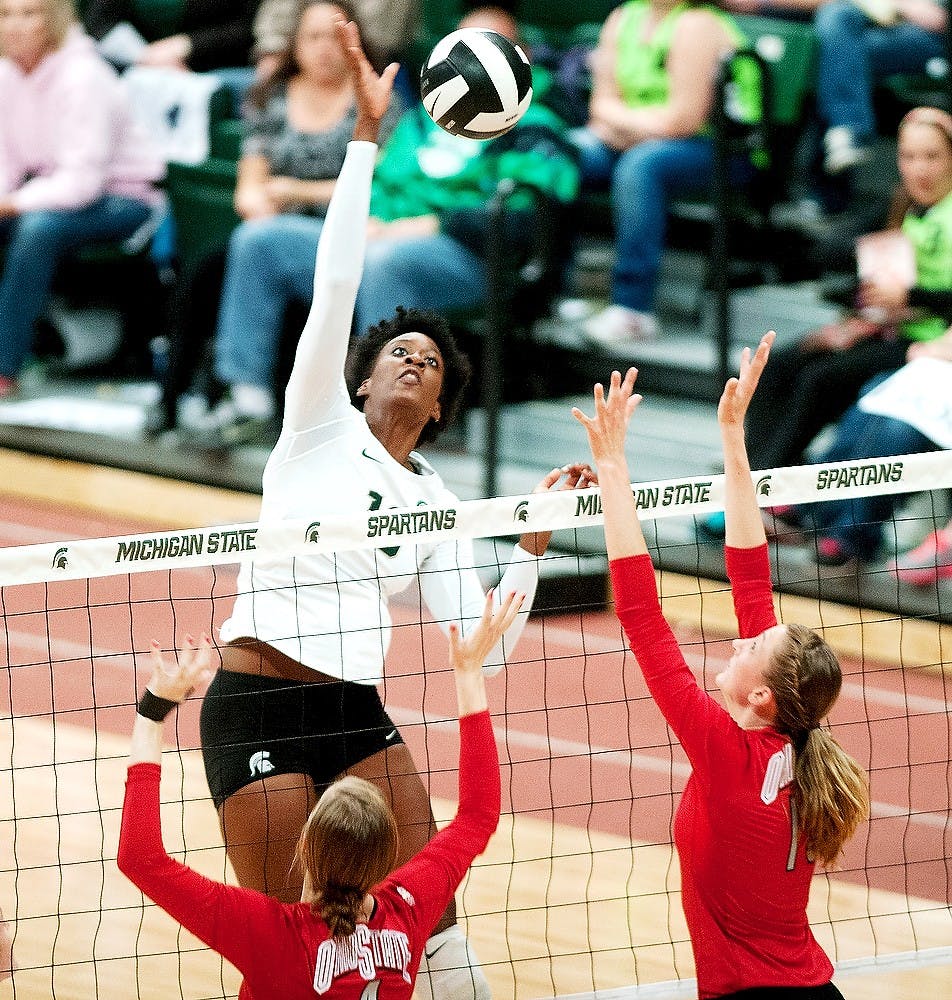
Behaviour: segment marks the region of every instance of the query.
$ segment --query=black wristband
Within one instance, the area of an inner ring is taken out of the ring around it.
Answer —
[[[157,723],[163,722],[169,713],[178,706],[178,702],[156,696],[147,688],[141,696],[137,706],[137,714]]]

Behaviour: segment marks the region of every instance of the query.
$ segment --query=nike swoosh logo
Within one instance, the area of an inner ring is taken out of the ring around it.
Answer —
[[[378,463],[378,464],[382,464],[381,460],[368,452],[366,448],[362,450],[362,455],[367,458]]]
[[[390,741],[395,738],[397,734],[397,730],[393,729],[390,733],[386,734],[385,739],[386,741]]]
[[[427,959],[427,960],[431,960],[439,951],[449,943],[448,941],[444,941],[431,952],[424,949],[424,953]]]

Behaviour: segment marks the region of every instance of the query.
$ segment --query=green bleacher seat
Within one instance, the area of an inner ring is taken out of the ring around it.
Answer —
[[[239,221],[234,208],[234,193],[236,181],[236,162],[230,159],[210,159],[199,165],[170,164],[167,181],[168,192],[176,227],[177,247],[182,270],[187,271],[195,267],[211,253],[226,248],[231,233]]]
[[[773,101],[771,111],[774,124],[778,126],[799,126],[802,122],[807,98],[813,88],[815,80],[816,43],[812,25],[789,20],[757,16],[738,16],[736,20],[755,51],[764,59],[771,69]]]
[[[179,33],[183,19],[184,0],[132,0],[132,23],[149,42]]]
[[[244,123],[240,120],[226,117],[210,123],[210,158],[236,161],[240,158],[242,141],[245,130]]]
[[[590,39],[594,42],[603,23],[614,8],[618,6],[617,0],[576,0],[570,4],[562,0],[519,0],[515,7],[516,17],[529,39],[537,31],[541,33],[548,44],[557,49],[563,49],[575,44],[587,44]]]

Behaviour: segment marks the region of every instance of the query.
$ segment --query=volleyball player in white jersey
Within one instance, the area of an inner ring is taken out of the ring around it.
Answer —
[[[202,739],[207,777],[219,814],[228,855],[239,882],[292,903],[301,898],[301,875],[293,866],[294,849],[306,817],[323,788],[345,773],[376,782],[392,805],[400,830],[399,864],[416,854],[435,831],[428,794],[398,730],[386,714],[378,691],[391,632],[388,599],[415,580],[434,619],[446,630],[452,621],[475,625],[485,600],[469,543],[440,542],[253,563],[242,570],[234,612],[221,628],[222,666],[202,704]],[[436,436],[452,418],[468,376],[468,365],[441,318],[429,312],[404,311],[370,329],[354,357],[355,390],[353,404],[345,382],[344,367],[356,292],[361,278],[378,124],[388,105],[394,68],[377,77],[364,58],[355,29],[345,30],[357,90],[358,120],[329,208],[318,252],[313,303],[298,348],[287,390],[283,430],[264,471],[261,522],[325,516],[396,507],[445,508],[457,500],[414,447]],[[416,990],[425,997],[460,998],[489,997],[489,988],[450,907],[426,947]],[[548,544],[548,533],[523,536],[496,591],[525,593],[528,610],[537,581],[537,558]],[[537,489],[584,487],[595,481],[589,466],[553,470]],[[524,612],[486,662],[498,671],[525,624]]]

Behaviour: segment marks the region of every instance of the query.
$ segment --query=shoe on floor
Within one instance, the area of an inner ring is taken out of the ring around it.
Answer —
[[[615,304],[606,307],[583,323],[582,328],[585,334],[589,339],[607,346],[652,340],[657,336],[658,329],[656,320],[653,314],[632,309]]]
[[[726,522],[725,513],[721,511],[716,511],[706,516],[697,519],[696,526],[697,535],[701,540],[710,541],[723,541],[726,530]]]
[[[762,508],[760,512],[766,535],[769,540],[782,544],[798,545],[802,543],[805,539],[801,526],[799,513],[796,507],[792,505],[780,505],[778,506]]]
[[[918,546],[912,550],[899,556],[888,566],[900,581],[919,587],[933,586],[940,579],[952,579],[952,531],[938,530],[931,534]]]
[[[265,415],[255,414],[239,408],[231,394],[226,394],[218,404],[184,435],[184,441],[195,447],[217,450],[225,450],[242,445],[266,443],[274,437],[275,425],[273,414]]]
[[[869,145],[859,141],[851,129],[844,126],[835,126],[826,132],[823,140],[825,153],[824,158],[824,169],[828,175],[836,175],[865,163],[872,157],[872,151]]]
[[[821,566],[837,567],[844,566],[855,559],[854,555],[837,539],[831,536],[822,536],[817,539],[816,545],[815,562]]]

